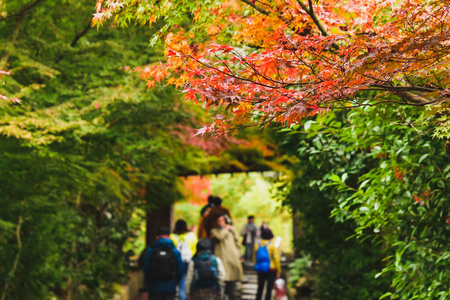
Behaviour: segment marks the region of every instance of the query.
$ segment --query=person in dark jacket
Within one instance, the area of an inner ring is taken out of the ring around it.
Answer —
[[[170,229],[162,227],[158,232],[157,240],[147,251],[144,261],[143,268],[147,282],[149,296],[149,300],[175,300],[176,288],[184,274],[184,264],[183,264],[180,252],[175,248],[174,244],[170,238]]]
[[[222,206],[222,200],[221,198],[216,196],[213,201],[214,205],[214,206],[207,217],[205,225],[205,229],[208,235],[208,239],[210,237],[211,231],[216,225],[216,221],[215,217],[220,214],[221,214],[225,217],[226,223],[232,225],[231,215],[229,209],[225,208],[227,207]]]
[[[216,197],[212,195],[209,195],[207,199],[208,202],[209,203],[202,207],[202,208],[200,212],[200,215],[203,216],[206,210],[209,208],[209,209],[214,207],[215,203],[214,202]]]

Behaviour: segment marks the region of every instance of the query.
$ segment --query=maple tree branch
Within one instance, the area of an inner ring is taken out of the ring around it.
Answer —
[[[80,38],[85,35],[92,26],[91,25],[91,21],[90,19],[86,27],[81,31],[77,33],[70,45],[72,47],[74,47]]]
[[[222,60],[219,56],[215,55],[214,55],[226,68],[230,73],[231,74],[234,76],[235,76],[235,74],[231,69],[227,63]]]
[[[76,35],[70,44],[70,47],[75,47],[80,38],[84,36],[89,30],[92,26],[91,25],[91,21],[90,19],[86,27],[82,30],[76,34]],[[63,59],[65,54],[63,53],[56,58],[55,63],[57,64]]]
[[[275,85],[280,85],[278,86],[270,86],[270,88],[275,89],[292,86],[299,85],[303,85],[303,83],[287,83],[281,78],[278,67],[277,65],[277,71],[278,77],[281,79],[278,81],[276,80],[266,76],[259,71],[254,65],[250,63],[242,56],[238,53],[237,52],[233,52],[234,55],[238,57],[243,63],[251,68],[254,72],[255,76],[259,79],[258,77],[262,77],[264,79],[269,82],[271,82]],[[262,84],[260,81],[260,85],[267,87],[269,86]],[[238,77],[242,79],[244,78],[240,77]]]
[[[307,0],[309,1],[309,10],[307,7],[303,2],[302,0],[297,0],[297,1],[302,8],[312,19],[315,24],[322,34],[324,36],[329,36],[329,33],[328,33],[323,25],[318,18],[313,9],[312,2],[311,0]]]
[[[308,0],[309,8],[310,12],[313,12],[313,5],[312,0]]]
[[[304,61],[304,59],[299,57],[295,51],[294,54],[298,60],[300,62],[305,66],[311,70],[312,74],[316,75],[317,73],[315,69],[314,71],[314,66],[312,66],[308,64]]]
[[[400,93],[400,94],[402,98],[406,98],[406,99],[415,103],[418,103],[424,105],[428,105],[437,102],[437,100],[435,99],[427,99],[421,96],[408,91],[404,91],[406,92]]]
[[[377,101],[374,103],[359,103],[355,101],[351,100],[354,104],[348,106],[346,102],[342,102],[341,106],[331,105],[318,105],[318,107],[326,109],[345,109],[345,110],[363,107],[371,107],[385,103],[389,103],[401,105],[405,105],[405,103],[400,101],[394,100],[387,100]],[[369,98],[365,100],[373,100],[373,98]],[[408,105],[415,106],[412,104],[408,103]]]
[[[251,1],[247,0],[240,0],[251,6],[255,9],[261,13],[265,15],[269,15],[269,12],[268,12],[262,8],[258,6]]]
[[[258,50],[265,49],[261,46],[250,44],[247,43],[242,41],[242,42],[239,43],[250,48]]]
[[[259,77],[261,77],[267,81],[270,81],[274,83],[278,83],[276,81],[272,80],[272,79],[265,76],[254,67],[254,65],[245,60],[243,60],[245,65],[249,66],[254,72],[255,75],[261,85],[262,85],[262,83]]]
[[[390,91],[392,90],[403,91],[410,91],[429,92],[433,92],[438,91],[434,88],[431,88],[415,86],[409,86],[411,87],[405,86],[395,86],[379,85],[375,84],[372,86],[382,89]]]
[[[403,76],[408,84],[411,86],[415,86],[411,79],[408,75],[405,70],[400,71],[402,72]]]
[[[276,69],[277,73],[277,77],[279,78],[279,82],[280,80],[284,86],[286,83],[282,77],[281,73],[280,75],[280,70],[278,66],[277,67]]]
[[[0,22],[17,16],[21,16],[24,14],[28,13],[29,9],[30,10],[41,2],[46,0],[36,0],[34,1],[24,5],[20,10],[14,13],[4,16],[0,16]]]
[[[393,86],[390,82],[391,86],[379,85],[372,85],[378,87],[383,90],[393,93],[401,98],[406,101],[403,104],[414,106],[424,106],[432,104],[439,102],[442,97],[437,99],[433,98],[428,99],[420,95],[411,91],[422,92],[434,92],[437,90],[431,88],[410,86],[412,87],[399,87]]]
[[[387,102],[394,103],[402,105],[415,106],[425,106],[440,102],[448,102],[450,99],[441,97],[437,99],[431,98],[433,99],[428,99],[421,96],[413,93],[406,90],[387,89],[377,88],[375,89],[367,88],[366,91],[374,90],[375,91],[387,91],[392,93],[405,100],[401,102],[392,100],[392,101],[387,100],[383,101],[377,101],[374,105]]]
[[[439,86],[440,89],[444,89],[444,87],[440,78],[437,76],[436,72],[433,71],[431,72],[436,81],[438,82]]]
[[[261,4],[262,5],[269,6],[267,7],[271,8],[270,4],[257,0],[254,0],[257,2]]]
[[[253,80],[237,76],[223,71],[217,68],[194,59],[193,57],[189,57],[199,64],[203,66],[211,69],[217,72],[222,74],[239,80],[244,81],[258,85],[269,88],[273,89],[277,89],[279,87],[275,87],[268,85],[262,84],[264,83],[257,82]]]
[[[297,0],[297,1],[304,11],[309,15],[310,15],[310,11],[306,5],[304,4],[302,0]]]

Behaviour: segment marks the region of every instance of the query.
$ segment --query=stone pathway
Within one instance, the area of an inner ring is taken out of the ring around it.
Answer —
[[[256,273],[253,268],[253,265],[245,263],[243,264],[244,274],[244,280],[242,281],[242,285],[241,292],[242,290],[241,299],[244,300],[253,300],[256,298],[257,290],[257,277]]]
[[[256,298],[257,290],[257,275],[253,268],[253,264],[243,263],[244,275],[244,279],[241,283],[240,288],[241,292],[241,296],[240,299],[243,300],[253,300]],[[134,300],[147,300],[148,298],[148,294],[146,293],[142,293]]]

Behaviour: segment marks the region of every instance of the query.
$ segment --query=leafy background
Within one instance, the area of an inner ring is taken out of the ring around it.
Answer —
[[[211,180],[211,193],[219,195],[233,212],[238,227],[248,214],[258,211],[257,220],[273,218],[270,223],[277,234],[287,231],[280,225],[288,220],[290,214],[276,210],[279,205],[296,217],[294,249],[304,259],[293,265],[294,287],[303,276],[312,280],[313,298],[321,299],[449,299],[450,170],[448,152],[448,109],[444,104],[424,108],[383,104],[330,112],[287,127],[269,126],[265,132],[254,129],[233,137],[216,140],[193,136],[197,128],[211,121],[201,107],[178,101],[181,93],[159,84],[149,90],[134,72],[134,67],[159,61],[163,56],[162,48],[148,48],[150,38],[164,24],[120,29],[107,22],[99,29],[89,26],[95,9],[91,0],[0,1],[0,70],[6,69],[12,74],[1,76],[1,94],[22,99],[22,105],[0,101],[0,299],[108,299],[114,294],[114,283],[124,283],[127,277],[127,251],[143,248],[138,238],[144,212],[188,198],[177,206],[177,213],[194,223],[199,210],[180,186],[180,176],[204,174],[217,172],[282,171],[284,176],[268,179],[254,175],[229,177],[220,176]],[[362,99],[400,100],[394,96],[374,91],[356,94]],[[247,211],[242,206],[243,199],[252,204]],[[197,3],[185,1],[187,5],[197,8]],[[427,76],[415,78],[426,84]],[[199,16],[207,21],[208,14]]]

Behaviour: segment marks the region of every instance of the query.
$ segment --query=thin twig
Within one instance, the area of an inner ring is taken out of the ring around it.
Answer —
[[[5,300],[7,291],[9,287],[9,284],[15,273],[17,269],[20,257],[22,247],[21,234],[21,228],[23,221],[22,215],[19,215],[18,223],[16,229],[16,237],[18,246],[18,250],[14,261],[13,266],[6,280],[6,281],[2,294],[1,300]],[[21,201],[20,206],[22,206],[23,202],[24,201]]]

